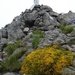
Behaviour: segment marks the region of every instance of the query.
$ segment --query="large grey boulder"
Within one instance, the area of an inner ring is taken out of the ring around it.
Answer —
[[[75,48],[72,47],[71,48],[70,41],[74,39],[74,37],[70,36],[70,37],[66,35],[63,33],[62,32],[60,29],[56,28],[55,30],[55,28],[52,30],[45,31],[45,35],[43,39],[41,41],[39,45],[39,47],[43,47],[48,45],[57,44],[63,46],[65,45],[66,46],[66,47],[63,48],[67,49],[66,48],[70,50],[74,51]],[[68,48],[66,45],[66,43],[68,45],[70,45]],[[74,45],[73,43],[72,45]]]
[[[24,16],[24,18],[26,26],[32,27],[34,24],[34,22],[38,16],[38,14],[29,13],[25,13]]]
[[[16,73],[11,72],[7,72],[9,73],[5,73],[2,75],[21,75]]]
[[[73,48],[68,45],[63,45],[62,47],[67,50],[74,51]]]
[[[60,37],[56,38],[53,42],[53,43],[58,45],[65,44],[65,41]]]
[[[70,35],[74,37],[75,37],[75,30],[71,32]]]
[[[3,44],[0,43],[0,53],[2,50]]]
[[[42,22],[42,18],[40,17],[41,18],[37,18],[34,23],[35,26],[43,26],[45,24]]]
[[[50,15],[54,17],[58,17],[60,15],[56,12],[52,11],[53,12],[49,12]]]
[[[25,21],[33,21],[37,18],[37,14],[35,17],[35,14],[29,13],[25,13],[24,16]]]
[[[23,38],[25,36],[22,30],[19,25],[18,26],[16,22],[12,22],[10,26],[8,26],[8,41],[12,41],[13,39],[13,41]]]
[[[53,11],[51,7],[50,9],[50,7],[46,5],[42,5],[40,8],[40,10],[44,10],[48,12],[49,12]]]
[[[70,11],[69,12],[65,14],[61,14],[57,17],[58,21],[62,24],[69,24],[71,20],[71,19],[75,18],[75,13],[74,13]]]
[[[2,42],[0,44],[0,51],[1,53],[6,46],[8,44],[5,42],[6,43]]]
[[[43,21],[44,25],[50,25],[50,17],[49,13],[45,12],[45,14],[43,16]]]
[[[73,66],[75,69],[75,59],[73,62]]]
[[[57,30],[50,30],[45,32],[45,35],[41,42],[40,41],[39,47],[43,47],[48,45],[52,45],[53,44],[53,40],[54,40],[58,37],[61,32],[59,29],[55,29]]]
[[[6,28],[2,28],[4,29],[1,29],[2,37],[3,38],[8,38],[8,33]]]
[[[43,21],[44,25],[54,25],[55,27],[59,27],[60,23],[56,20],[58,19],[56,19],[47,12],[45,12],[43,16]]]
[[[71,68],[65,68],[61,71],[63,71],[62,75],[75,75],[75,70],[72,66]]]

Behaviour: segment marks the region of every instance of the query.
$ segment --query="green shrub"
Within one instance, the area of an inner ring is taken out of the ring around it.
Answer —
[[[17,41],[16,40],[15,45],[16,48],[24,46],[23,45],[23,43],[19,41]]]
[[[26,52],[28,48],[21,48],[20,50],[15,53],[11,55],[9,59],[10,59],[10,63],[12,63],[13,60],[17,60],[17,59],[21,58],[22,55]]]
[[[72,52],[63,50],[64,51],[60,50],[59,51],[59,47],[58,49],[56,45],[55,45],[51,47],[40,48],[30,53],[24,60],[22,64],[21,70],[23,74],[25,73],[27,75],[61,75],[62,74],[62,70],[64,66],[65,67],[73,64],[73,56]]]
[[[65,25],[61,25],[60,28],[61,30],[65,30],[66,25],[65,27]]]
[[[13,71],[18,71],[20,69],[21,65],[20,61],[19,60],[15,60],[15,59],[11,61],[12,60],[7,58],[6,60],[2,62],[1,66],[0,70],[1,68],[0,72]],[[11,62],[13,63],[10,63]]]
[[[61,25],[60,28],[65,34],[70,33],[74,30],[74,27],[73,26],[69,26],[67,27],[63,25]]]
[[[8,63],[9,63],[7,58],[4,62],[3,60],[0,67],[0,72],[4,72],[9,70]],[[6,62],[6,60],[7,60],[7,61]]]
[[[33,38],[37,37],[35,38],[43,38],[44,37],[44,33],[39,30],[35,30],[33,33],[32,35],[31,33],[31,37]]]
[[[39,30],[35,30],[30,36],[32,39],[33,37],[32,44],[33,48],[37,48],[38,45],[40,41],[40,39],[44,37],[44,33]]]
[[[16,49],[19,47],[23,46],[22,45],[20,41],[18,41],[13,44],[8,44],[8,45],[5,49],[5,51],[9,54],[7,55],[11,55],[15,50]]]
[[[68,43],[70,45],[74,44],[75,46],[75,39],[71,39]]]
[[[37,48],[38,45],[40,41],[40,38],[33,38],[32,42],[33,48]]]
[[[5,51],[9,54],[7,55],[11,55],[16,48],[14,44],[9,44],[5,49]]]
[[[21,61],[18,60],[22,57],[22,56],[28,49],[30,47],[24,47],[26,48],[21,48],[20,50],[8,57],[4,60],[2,61],[0,69],[0,72],[9,71],[16,71],[20,70],[21,66]]]

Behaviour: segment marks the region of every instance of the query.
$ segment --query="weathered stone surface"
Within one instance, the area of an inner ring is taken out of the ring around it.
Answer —
[[[6,44],[8,41],[6,38],[1,38],[1,43]]]
[[[75,30],[71,32],[70,35],[75,37]]]
[[[66,14],[63,14],[62,16],[62,14],[58,16],[58,21],[63,24],[69,24],[72,18],[73,19],[75,17],[75,13],[74,13],[70,11]]]
[[[73,62],[73,66],[75,69],[75,58]]]
[[[53,40],[54,40],[59,36],[60,30],[57,29],[55,30],[46,31],[45,34],[44,39],[40,42],[39,47],[42,46],[52,45],[53,44]]]
[[[37,18],[34,23],[35,26],[43,26],[43,23],[41,18]]]
[[[26,33],[28,33],[29,29],[27,26],[26,28],[24,28],[23,32]]]
[[[73,48],[68,45],[63,45],[62,47],[67,50],[69,50],[73,52],[75,52],[74,48]]]
[[[24,11],[26,12],[22,12],[19,16],[15,17],[11,23],[7,25],[3,28],[0,31],[0,52],[4,52],[6,47],[7,47],[8,44],[14,44],[15,41],[20,41],[24,43],[25,47],[29,47],[29,48],[20,59],[19,57],[20,62],[21,61],[23,61],[26,56],[31,52],[34,50],[32,46],[33,37],[32,39],[30,36],[34,31],[34,30],[38,30],[38,29],[44,32],[44,37],[42,38],[41,39],[39,44],[38,47],[42,47],[50,45],[57,44],[64,48],[65,49],[72,51],[74,54],[75,52],[75,30],[68,34],[64,34],[62,30],[60,29],[60,25],[64,23],[64,24],[69,26],[69,24],[71,24],[71,26],[74,26],[74,30],[75,28],[75,24],[70,23],[70,20],[71,22],[71,19],[75,17],[75,13],[71,12],[64,14],[59,14],[53,11],[52,8],[49,7],[44,5],[36,5],[32,10],[28,9]],[[65,74],[64,75],[68,74],[68,75],[72,74],[73,75],[75,74],[75,70],[74,72],[75,67],[75,59],[74,62],[72,63],[74,63],[72,67],[74,68],[74,69],[68,68],[65,68],[64,71]],[[12,72],[8,72],[2,75],[20,75]],[[22,48],[24,47],[22,47],[15,49],[15,50],[12,54],[16,53]],[[25,34],[26,33],[28,34]]]
[[[50,15],[56,17],[58,17],[59,14],[55,12],[50,12]]]
[[[2,37],[2,33],[0,29],[0,40]]]
[[[43,21],[44,25],[50,25],[50,17],[49,13],[46,12],[43,17]]]
[[[10,45],[8,44],[14,44],[16,42],[10,41],[6,44]]]
[[[0,43],[0,53],[2,51],[3,43]]]
[[[62,45],[60,44],[65,44],[65,41],[60,37],[59,37],[55,39],[53,43],[55,44]]]
[[[1,30],[2,34],[2,38],[8,38],[8,34],[7,29],[4,28]]]
[[[19,75],[19,74],[11,72],[9,72],[4,74],[2,75]]]
[[[63,70],[63,74],[61,75],[75,75],[75,69],[73,68],[69,69],[71,68],[64,68]]]
[[[52,8],[48,7],[50,6],[43,5],[39,8],[42,10],[49,11],[53,11]]]
[[[18,39],[20,39],[25,36],[23,32],[19,26],[19,25],[16,24],[16,22],[12,22],[10,26],[8,26],[8,41],[12,41],[13,40],[14,41]]]

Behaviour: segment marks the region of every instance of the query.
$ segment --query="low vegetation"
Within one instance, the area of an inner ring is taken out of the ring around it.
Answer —
[[[12,44],[8,44],[6,48],[5,47],[5,51],[9,54],[7,55],[11,55],[15,50],[16,49],[22,46],[23,45],[20,41],[16,41],[16,42]]]
[[[73,45],[71,44],[75,45],[75,39],[71,39],[68,43],[69,45]]]
[[[7,48],[6,46],[5,50],[7,54],[7,57],[3,60],[0,66],[0,72],[12,71],[16,71],[20,70],[22,61],[19,60],[23,55],[29,48],[28,46],[24,46],[24,44],[19,41],[16,42],[12,44],[7,45]],[[16,51],[17,48],[17,53]]]
[[[48,47],[40,48],[30,53],[24,60],[22,64],[21,70],[23,74],[25,73],[27,75],[61,75],[62,73],[62,68],[64,68],[65,67],[73,64],[73,56],[72,52],[64,50],[60,50],[57,46],[58,45],[53,45],[52,47]]]
[[[30,36],[32,39],[33,37],[32,44],[33,48],[37,48],[40,41],[42,40],[40,39],[44,37],[44,33],[43,32],[39,30],[35,30]]]
[[[2,62],[0,69],[1,72],[4,71],[2,72],[7,71],[16,71],[20,70],[21,66],[21,61],[19,61],[19,60],[24,53],[28,50],[28,46],[27,48],[25,47],[26,48],[22,48],[17,52],[8,57],[3,61]]]
[[[66,27],[65,25],[61,25],[60,28],[65,34],[70,33],[74,30],[74,27],[72,26],[68,26]]]

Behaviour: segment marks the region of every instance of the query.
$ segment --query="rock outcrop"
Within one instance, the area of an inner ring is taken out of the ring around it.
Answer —
[[[65,14],[59,14],[53,11],[52,8],[48,7],[50,6],[40,5],[36,5],[32,10],[26,9],[25,12],[23,12],[18,16],[14,18],[12,22],[4,27],[5,28],[0,29],[0,65],[1,63],[1,62],[5,60],[7,58],[7,54],[6,50],[5,50],[8,45],[11,44],[16,43],[14,42],[20,41],[22,42],[22,46],[21,44],[18,49],[18,47],[14,48],[16,49],[14,50],[12,55],[10,55],[10,57],[15,53],[17,53],[22,48],[25,46],[26,47],[28,47],[26,51],[24,51],[23,55],[19,57],[20,62],[22,62],[26,55],[34,50],[34,49],[32,45],[32,41],[33,39],[31,38],[31,34],[34,32],[32,31],[39,30],[44,33],[44,37],[42,38],[41,39],[41,40],[38,45],[37,48],[40,47],[49,46],[47,45],[57,44],[61,46],[62,48],[70,50],[74,53],[75,53],[75,32],[74,28],[75,29],[75,25],[74,23],[70,23],[71,19],[75,18],[75,13],[71,12],[71,11]],[[69,26],[73,26],[74,27],[73,31],[69,33],[65,34],[60,28],[60,27],[62,24],[69,27]],[[4,74],[2,70],[2,73],[0,70],[1,74],[1,75],[20,75],[20,70],[16,71],[18,72],[18,74],[12,73],[8,73],[12,70],[9,71],[8,69],[7,72]],[[70,72],[71,70],[70,68],[66,68],[62,71],[66,72],[64,71],[66,70]],[[74,74],[71,75],[74,75],[75,73],[75,68],[74,66],[74,70],[72,70]],[[66,74],[62,74],[64,75],[68,74],[69,75],[70,75],[70,73],[66,73]],[[75,60],[73,61],[75,62]],[[73,64],[75,65],[75,63]]]

